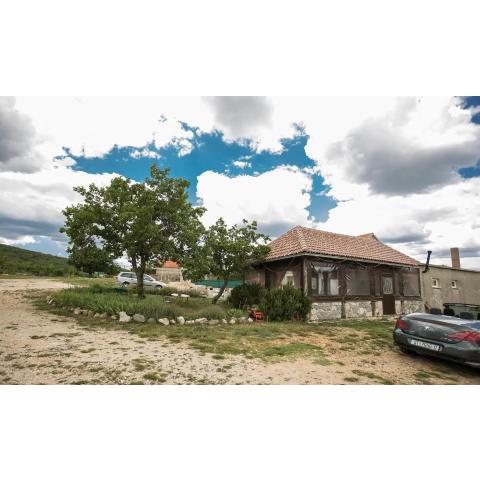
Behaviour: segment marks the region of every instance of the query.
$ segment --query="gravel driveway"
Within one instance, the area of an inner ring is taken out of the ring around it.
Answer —
[[[70,287],[67,283],[45,279],[0,280],[0,384],[81,384],[85,383],[106,384],[193,384],[344,384],[348,383],[375,384],[386,379],[392,383],[480,384],[480,376],[477,371],[440,361],[408,356],[395,351],[386,351],[383,355],[357,357],[354,353],[336,348],[334,340],[318,335],[312,340],[324,349],[330,362],[323,366],[307,358],[273,363],[232,354],[217,360],[214,355],[190,348],[186,343],[173,343],[162,337],[153,341],[146,340],[126,331],[95,328],[79,324],[74,318],[56,315],[36,309],[30,299],[40,291]]]

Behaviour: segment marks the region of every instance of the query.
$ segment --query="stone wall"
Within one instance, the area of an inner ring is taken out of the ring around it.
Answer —
[[[313,302],[312,305],[310,320],[311,321],[315,322],[323,320],[337,319],[341,319],[341,302]]]
[[[370,317],[372,317],[372,307],[370,301],[345,301],[345,312],[346,318]]]
[[[405,314],[422,312],[425,312],[423,301],[419,300],[404,300],[403,303],[403,311],[400,313]]]
[[[362,318],[383,317],[383,312],[382,301],[346,301],[344,307],[346,318]],[[316,322],[323,320],[340,319],[342,315],[342,306],[341,302],[313,302],[309,321]],[[422,300],[395,300],[395,308],[396,314],[406,314],[424,311]]]

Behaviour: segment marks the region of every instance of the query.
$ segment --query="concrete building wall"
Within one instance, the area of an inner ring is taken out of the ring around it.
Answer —
[[[425,273],[421,273],[422,297],[426,305],[432,308],[443,308],[443,303],[457,303],[480,304],[480,271],[474,271],[443,266],[430,266],[429,271]],[[452,285],[454,281],[456,285]]]

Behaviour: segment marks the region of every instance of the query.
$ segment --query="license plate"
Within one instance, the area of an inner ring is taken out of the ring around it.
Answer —
[[[408,339],[409,344],[412,345],[420,347],[434,351],[440,351],[442,350],[442,346],[422,341],[414,339]]]

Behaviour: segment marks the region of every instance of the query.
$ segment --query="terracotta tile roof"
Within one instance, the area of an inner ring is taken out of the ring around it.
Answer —
[[[416,260],[380,242],[373,233],[356,236],[346,235],[328,232],[300,226],[296,226],[270,243],[271,250],[266,259],[268,261],[306,253],[359,260],[374,261],[374,262],[407,265],[419,265]]]
[[[171,260],[166,260],[162,266],[164,268],[178,268],[178,264],[175,262]]]

